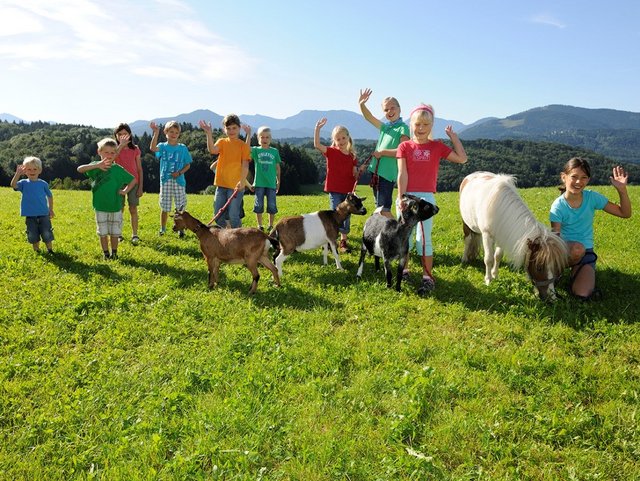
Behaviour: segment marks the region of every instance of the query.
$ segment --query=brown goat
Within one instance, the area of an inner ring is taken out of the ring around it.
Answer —
[[[245,228],[223,229],[215,227],[209,227],[193,217],[187,211],[174,213],[174,231],[189,229],[199,238],[201,250],[208,265],[209,279],[208,284],[211,289],[215,288],[218,283],[220,263],[243,263],[251,273],[253,281],[248,294],[255,294],[260,276],[257,267],[258,263],[268,268],[272,272],[275,285],[280,287],[280,282],[277,269],[268,257],[269,246],[278,247],[277,241],[256,228]]]
[[[350,214],[363,215],[367,212],[363,204],[364,198],[359,198],[355,193],[350,193],[343,202],[338,205],[335,210],[326,210],[303,215],[286,217],[281,219],[270,233],[279,243],[279,248],[274,256],[278,272],[282,276],[282,266],[285,259],[295,251],[303,251],[324,246],[323,259],[326,266],[328,254],[327,245],[331,248],[338,269],[342,269],[336,245],[340,225]]]

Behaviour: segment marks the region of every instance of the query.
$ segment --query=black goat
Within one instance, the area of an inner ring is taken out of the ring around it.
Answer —
[[[396,290],[400,292],[402,273],[405,266],[409,247],[409,237],[413,228],[417,223],[428,219],[438,212],[438,207],[424,200],[409,194],[404,194],[401,200],[404,206],[399,220],[388,218],[378,213],[374,213],[365,223],[363,234],[360,259],[357,274],[358,279],[362,277],[365,256],[367,252],[375,256],[375,268],[377,272],[380,267],[379,258],[383,259],[388,289],[392,287],[391,261],[397,259],[398,263],[396,286]]]

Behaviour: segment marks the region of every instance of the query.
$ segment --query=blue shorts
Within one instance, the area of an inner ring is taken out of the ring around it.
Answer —
[[[392,204],[393,198],[393,192],[395,184],[395,181],[390,181],[382,177],[378,177],[378,181],[377,188],[374,188],[373,191],[375,197],[376,207],[382,207],[382,211],[390,212]]]
[[[264,212],[264,198],[266,195],[267,203],[267,214],[275,214],[278,212],[276,202],[276,189],[272,188],[264,187],[255,187],[255,196],[254,207],[253,212],[260,214]]]
[[[25,217],[27,239],[29,243],[33,244],[41,240],[46,243],[53,241],[54,237],[53,230],[50,217],[47,215],[43,216]]]

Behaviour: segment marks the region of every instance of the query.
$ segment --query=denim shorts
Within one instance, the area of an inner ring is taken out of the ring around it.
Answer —
[[[345,200],[348,194],[337,193],[333,192],[329,192],[330,202],[330,208],[335,210],[339,204]],[[346,218],[344,222],[340,224],[339,229],[340,234],[348,234],[350,231],[350,213]]]
[[[41,240],[46,243],[53,241],[54,237],[53,230],[50,217],[48,215],[42,216],[25,217],[27,239],[29,243],[33,244]]]
[[[384,211],[391,211],[393,192],[395,184],[393,181],[390,181],[382,177],[378,177],[378,184],[376,189],[372,189],[375,197],[376,207],[382,207]]]
[[[276,190],[272,188],[262,187],[255,187],[255,197],[253,213],[264,213],[264,198],[266,195],[267,203],[267,214],[275,214],[278,212],[276,204]]]

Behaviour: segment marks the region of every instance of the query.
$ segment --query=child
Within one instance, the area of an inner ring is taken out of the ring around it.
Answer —
[[[13,189],[21,192],[21,216],[25,217],[27,240],[32,244],[34,251],[40,252],[40,239],[45,243],[48,253],[52,253],[52,242],[54,238],[51,220],[54,216],[53,205],[53,196],[46,181],[39,179],[42,169],[42,164],[39,158],[31,156],[24,159],[22,165],[18,165],[14,176],[10,184]],[[26,179],[19,180],[22,175],[26,175]]]
[[[143,174],[141,162],[141,152],[138,146],[133,143],[132,134],[129,124],[124,123],[120,123],[114,131],[114,135],[118,143],[117,157],[115,162],[123,167],[128,172],[133,175],[136,181],[137,187],[128,192],[126,199],[129,206],[130,219],[132,230],[132,236],[131,241],[133,245],[139,244],[138,229],[138,206],[143,193]],[[123,241],[122,235],[119,240]]]
[[[241,215],[245,184],[248,171],[248,164],[251,158],[250,147],[239,138],[241,128],[248,131],[246,126],[242,127],[238,115],[230,114],[223,118],[222,124],[226,137],[219,138],[214,144],[211,124],[201,120],[198,125],[205,131],[207,139],[207,146],[210,153],[214,155],[218,155],[217,164],[212,164],[211,169],[217,168],[214,183],[216,190],[214,200],[214,214],[224,207],[228,200],[235,196],[230,202],[224,216],[220,216],[216,221],[218,226],[225,227],[226,223],[224,217],[228,217],[232,228],[237,228],[242,226]]]
[[[396,204],[397,209],[402,210],[401,198],[403,194],[410,193],[436,205],[435,198],[438,172],[441,158],[456,163],[466,163],[467,155],[457,135],[450,125],[446,127],[445,132],[452,142],[453,150],[442,142],[432,140],[431,133],[435,117],[433,108],[429,105],[422,104],[411,111],[410,118],[412,134],[412,140],[401,143],[397,150],[398,174],[398,188]],[[435,288],[435,281],[432,273],[433,265],[433,251],[431,237],[433,217],[418,224],[416,235],[416,247],[421,256],[423,274],[421,284],[417,292],[423,296]],[[408,278],[408,269],[403,272],[403,278]]]
[[[398,145],[402,142],[410,140],[409,135],[409,128],[400,116],[400,105],[395,97],[387,97],[381,102],[387,123],[383,123],[370,112],[366,105],[372,92],[369,88],[360,92],[359,103],[362,114],[380,133],[373,156],[376,160],[369,164],[369,170],[372,174],[372,187],[376,202],[376,207],[381,208],[381,213],[392,219],[391,207],[394,187],[398,172],[396,153]],[[364,165],[359,168],[363,171]]]
[[[351,137],[346,127],[337,125],[332,132],[332,145],[328,147],[320,144],[320,130],[327,122],[327,118],[322,118],[316,124],[314,134],[314,147],[324,155],[327,161],[326,178],[323,190],[329,194],[331,209],[335,209],[341,202],[345,200],[348,193],[352,192],[356,180],[357,170],[357,161]],[[339,249],[343,253],[350,252],[347,242],[347,235],[350,230],[350,216],[348,216],[339,228],[341,237]]]
[[[117,259],[117,252],[119,237],[122,232],[122,223],[123,217],[122,212],[124,201],[123,197],[135,187],[135,178],[122,167],[115,163],[118,145],[114,139],[107,138],[98,142],[98,154],[102,160],[79,166],[76,171],[86,174],[92,181],[92,195],[98,234],[105,259]],[[109,250],[109,239],[111,243],[111,254]]]
[[[569,160],[565,165],[561,175],[562,184],[560,188],[561,194],[553,203],[550,209],[550,220],[552,230],[557,233],[567,242],[569,249],[571,271],[570,292],[581,300],[588,300],[599,291],[595,288],[595,270],[597,256],[593,249],[593,223],[595,211],[600,210],[621,218],[629,218],[632,212],[630,200],[627,191],[628,175],[621,166],[614,167],[610,179],[611,183],[618,192],[620,203],[615,205],[600,193],[585,189],[591,176],[590,167],[585,159],[577,157]]]
[[[185,210],[187,205],[185,172],[189,170],[192,161],[192,157],[187,147],[178,141],[181,132],[180,125],[175,121],[168,121],[164,128],[164,132],[167,138],[166,142],[158,143],[159,133],[159,127],[153,122],[149,123],[153,133],[150,149],[160,161],[160,188],[159,201],[161,209],[161,224],[159,235],[165,235],[168,215],[172,207],[172,201],[176,210]],[[184,238],[184,230],[179,232],[179,238]]]
[[[267,212],[269,216],[269,220],[268,233],[272,230],[274,224],[275,214],[277,213],[276,196],[279,190],[280,183],[281,169],[280,165],[281,159],[278,150],[270,146],[272,138],[270,128],[262,125],[257,132],[257,137],[260,145],[251,148],[251,158],[254,163],[255,169],[255,173],[253,186],[251,190],[255,192],[255,198],[253,211],[256,215],[258,228],[264,230],[262,219],[264,208],[264,201],[265,195],[267,200]],[[247,145],[250,145],[251,136],[249,126],[246,138]]]

